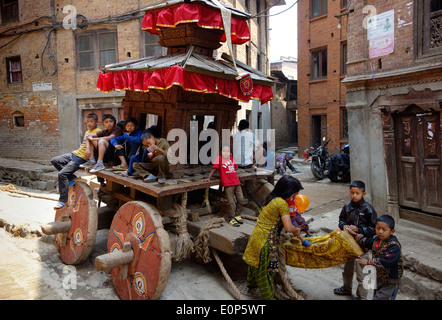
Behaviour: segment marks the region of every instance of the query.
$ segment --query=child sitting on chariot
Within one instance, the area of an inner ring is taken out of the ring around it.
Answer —
[[[216,171],[219,171],[221,184],[224,188],[225,196],[230,208],[229,209],[228,216],[229,224],[235,227],[239,227],[239,225],[243,223],[240,216],[241,216],[243,205],[243,197],[242,188],[236,170],[238,166],[235,162],[231,154],[229,145],[223,145],[221,151],[221,155],[218,156],[213,165],[212,169],[209,174],[208,178],[202,180],[204,182],[208,182]]]
[[[128,118],[124,123],[124,127],[125,131],[122,135],[114,137],[110,140],[111,145],[113,145],[115,149],[115,153],[119,158],[121,163],[117,166],[113,166],[112,169],[119,171],[124,171],[128,170],[128,165],[127,160],[137,153],[138,149],[141,144],[141,138],[142,130],[137,128],[137,120],[133,118]]]
[[[104,114],[102,119],[102,123],[105,129],[97,133],[92,134],[87,136],[86,143],[89,144],[89,150],[92,150],[88,161],[79,167],[86,168],[92,168],[89,172],[94,173],[99,171],[105,169],[103,162],[104,158],[108,159],[113,157],[114,147],[108,142],[114,137],[119,136],[123,133],[120,127],[116,125],[116,119],[113,115],[109,114]],[[96,162],[94,155],[94,149],[98,149],[98,159]]]
[[[83,164],[89,159],[89,154],[91,154],[91,150],[89,150],[89,146],[87,146],[86,141],[87,136],[102,131],[97,126],[98,116],[94,113],[87,114],[86,122],[88,130],[84,136],[83,142],[79,148],[71,153],[64,154],[53,158],[51,162],[58,171],[58,184],[60,197],[58,202],[54,207],[55,210],[63,209],[67,203],[69,187],[73,186],[77,180],[77,178],[74,174],[78,169]]]
[[[166,183],[166,174],[168,173],[170,165],[167,158],[167,153],[170,147],[170,146],[167,140],[163,138],[157,138],[152,130],[146,129],[141,136],[141,144],[146,147],[140,162],[133,162],[133,170],[139,174],[144,180],[144,182],[152,182],[158,180],[159,183]]]

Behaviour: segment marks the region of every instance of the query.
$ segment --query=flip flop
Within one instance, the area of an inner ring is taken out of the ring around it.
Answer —
[[[229,224],[234,227],[239,227],[240,225],[235,218],[234,218],[230,220]]]
[[[127,171],[128,169],[128,167],[123,167],[121,164],[117,166],[113,166],[112,169],[112,170],[119,171]]]
[[[240,224],[241,224],[245,223],[243,222],[241,216],[237,216],[232,219],[234,219]]]
[[[58,202],[53,208],[55,209],[53,210],[58,210],[63,209],[66,205],[66,204],[62,202]]]
[[[76,182],[80,181],[81,178],[78,177],[74,179],[69,181],[69,188],[73,187]]]

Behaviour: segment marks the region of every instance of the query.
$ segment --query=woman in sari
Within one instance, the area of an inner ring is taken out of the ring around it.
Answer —
[[[292,196],[297,194],[303,188],[298,179],[287,175],[280,178],[273,190],[269,195],[260,211],[257,223],[250,237],[242,259],[249,265],[248,269],[247,280],[249,288],[258,287],[263,299],[270,300],[274,300],[273,289],[273,277],[279,270],[278,258],[279,238],[282,227],[288,232],[293,233],[296,237],[300,232],[300,228],[296,227],[291,223],[288,204],[286,200]]]

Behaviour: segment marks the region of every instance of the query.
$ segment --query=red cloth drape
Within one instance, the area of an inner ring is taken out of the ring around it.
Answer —
[[[184,90],[205,93],[210,93],[219,94],[243,102],[247,102],[251,99],[261,100],[262,105],[263,104],[273,99],[272,87],[263,85],[253,84],[253,92],[249,95],[245,96],[242,92],[239,85],[239,81],[216,78],[211,76],[188,72],[179,66],[174,65],[168,68],[160,69],[152,71],[125,70],[105,73],[101,72],[97,82],[97,89],[105,92],[127,90],[142,91],[146,92],[152,89],[167,89],[174,85],[180,85]]]
[[[197,23],[198,27],[213,29],[219,29],[224,30],[223,23],[220,11],[198,4],[191,3],[189,4],[182,4],[146,12],[142,24],[142,29],[156,35],[158,30],[170,27],[175,27],[181,23]],[[232,43],[237,44],[242,44],[250,40],[250,31],[246,20],[244,20],[237,18],[232,15],[231,24],[231,31]],[[221,41],[226,42],[225,34],[221,37]]]

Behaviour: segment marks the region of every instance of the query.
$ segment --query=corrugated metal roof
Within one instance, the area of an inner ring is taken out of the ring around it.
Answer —
[[[217,60],[194,52],[190,49],[188,53],[173,55],[169,55],[158,57],[148,57],[135,60],[107,65],[101,70],[105,73],[108,72],[128,70],[151,71],[170,67],[176,65],[180,65],[185,71],[226,79],[234,80],[238,75],[234,67],[230,56],[223,54],[222,58]],[[249,66],[236,61],[238,70],[249,73],[254,83],[265,85],[273,85],[274,79],[257,70],[254,69]]]

